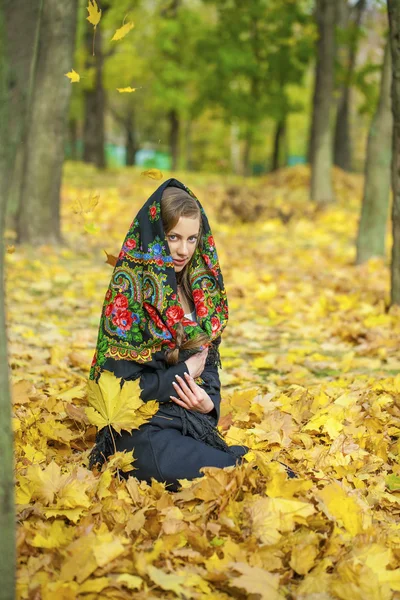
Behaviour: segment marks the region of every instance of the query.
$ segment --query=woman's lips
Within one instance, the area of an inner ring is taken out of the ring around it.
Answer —
[[[173,259],[174,262],[179,265],[184,264],[182,263],[186,262],[186,259],[181,260],[175,259]]]

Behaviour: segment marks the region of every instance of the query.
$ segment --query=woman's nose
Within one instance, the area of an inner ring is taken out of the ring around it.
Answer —
[[[185,241],[181,241],[181,243],[179,247],[179,254],[183,256],[187,256],[187,244]]]

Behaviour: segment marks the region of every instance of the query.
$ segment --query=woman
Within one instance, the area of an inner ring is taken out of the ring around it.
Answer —
[[[188,188],[175,179],[169,179],[160,186],[146,202],[131,225],[114,269],[103,307],[96,350],[89,378],[97,381],[103,370],[112,371],[123,382],[140,378],[141,397],[143,401],[155,400],[159,401],[159,410],[149,421],[130,433],[123,431],[121,436],[113,432],[117,451],[134,452],[134,470],[128,473],[151,484],[151,478],[166,482],[168,490],[175,491],[179,489],[178,479],[191,479],[204,475],[198,471],[203,466],[227,467],[238,464],[249,449],[245,446],[228,446],[216,428],[220,416],[219,343],[228,319],[227,299],[214,242],[206,215],[198,200]],[[113,442],[106,428],[98,433],[90,458],[90,466],[103,462],[114,450]]]

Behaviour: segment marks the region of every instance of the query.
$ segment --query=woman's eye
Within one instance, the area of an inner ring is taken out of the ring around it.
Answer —
[[[174,238],[177,236],[171,235],[167,237],[172,241],[174,241],[173,237]]]

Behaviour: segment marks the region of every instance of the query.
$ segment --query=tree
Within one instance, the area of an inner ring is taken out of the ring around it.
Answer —
[[[356,263],[360,264],[374,256],[385,256],[385,245],[386,231],[389,208],[390,178],[390,169],[392,153],[392,141],[393,121],[390,96],[391,86],[391,56],[388,42],[385,49],[382,71],[379,102],[371,124],[368,140],[365,168],[365,176],[364,191],[361,214],[357,239],[357,254]]]
[[[15,593],[15,527],[13,441],[9,384],[7,341],[5,317],[4,260],[4,239],[6,208],[11,181],[10,175],[13,171],[18,147],[20,143],[26,126],[27,108],[32,89],[31,73],[36,59],[37,39],[42,7],[41,2],[33,0],[27,7],[24,0],[0,0],[0,138],[2,142],[0,146],[0,457],[0,581],[0,600],[13,600]],[[21,15],[25,12],[26,19],[21,21]]]
[[[311,151],[310,155],[311,163],[311,187],[310,194],[311,200],[321,204],[329,203],[335,200],[332,182],[332,146],[331,123],[331,111],[333,100],[334,67],[335,49],[335,0],[316,0],[316,19],[318,26],[319,37],[317,47],[317,53],[312,117],[311,140]]]
[[[347,171],[351,170],[352,157],[351,152],[350,113],[350,108],[351,92],[354,75],[358,45],[361,33],[361,24],[363,15],[367,5],[366,0],[358,0],[354,7],[350,7],[347,0],[342,0],[338,4],[338,9],[342,4],[342,9],[343,17],[338,19],[338,25],[342,29],[341,33],[343,38],[342,42],[343,50],[343,64],[340,65],[342,73],[342,83],[340,96],[337,109],[334,142],[334,164]]]
[[[93,26],[87,21],[86,26],[85,44],[86,50],[86,69],[89,85],[85,84],[84,97],[83,153],[83,159],[85,162],[92,163],[102,170],[106,167],[105,146],[105,114],[106,100],[103,82],[103,76],[105,56],[103,40],[103,31],[105,11],[109,10],[107,6],[102,8],[102,19],[97,27],[95,42],[95,55],[92,54]]]
[[[391,304],[400,304],[400,5],[398,0],[388,0],[387,4],[388,10],[390,37],[390,42],[392,61],[392,87],[391,92],[393,119],[392,172],[393,206],[392,211],[392,224],[393,238],[391,272]]]
[[[67,131],[68,109],[72,83],[65,77],[65,73],[71,70],[73,56],[77,10],[77,0],[62,2],[55,0],[43,0],[43,10],[40,29],[37,60],[34,72],[34,86],[29,108],[28,125],[24,143],[25,147],[21,188],[21,198],[17,219],[17,242],[30,244],[57,243],[61,240],[60,225],[60,191],[65,139]]]
[[[190,3],[179,0],[169,0],[153,15],[153,52],[149,56],[149,63],[153,76],[152,89],[154,96],[154,108],[156,112],[162,112],[167,121],[168,130],[167,137],[172,160],[172,168],[176,169],[182,160],[181,141],[184,119],[193,119],[193,111],[192,104],[194,100],[200,77],[198,66],[198,57],[196,53],[196,44],[204,28],[197,6],[193,9]]]
[[[198,53],[203,61],[205,74],[200,103],[205,105],[214,104],[222,107],[227,121],[234,125],[234,132],[239,128],[244,141],[243,158],[243,173],[249,174],[252,148],[261,123],[268,117],[275,122],[275,131],[272,158],[273,168],[278,166],[288,115],[300,106],[290,102],[286,89],[289,84],[298,84],[302,79],[309,60],[314,33],[307,11],[307,4],[301,1],[280,2],[270,2],[266,0],[254,0],[244,3],[239,0],[219,0],[215,3],[217,10],[217,23],[211,32],[207,31]]]

